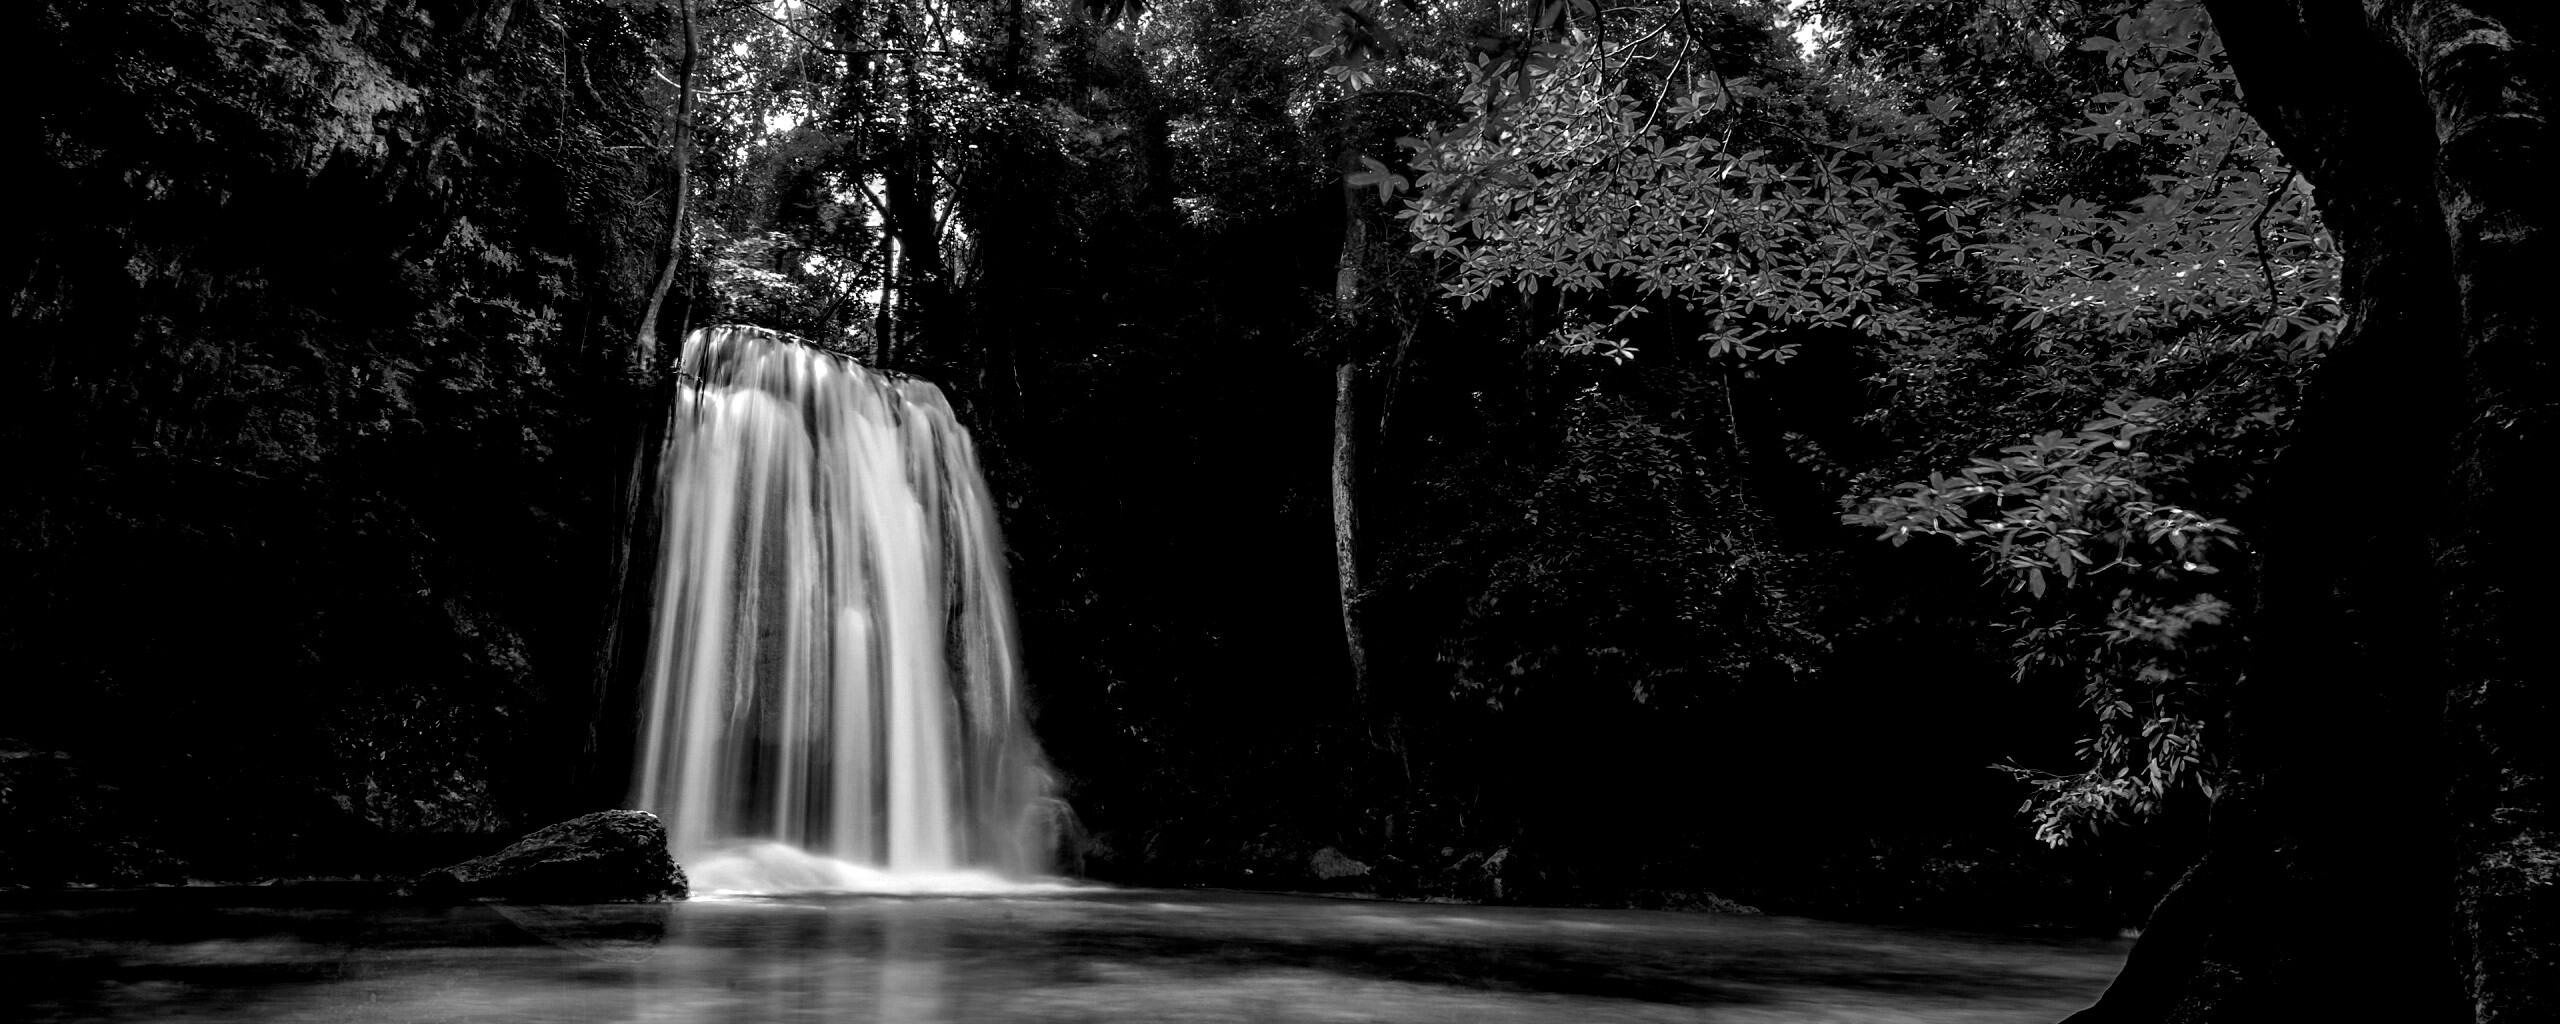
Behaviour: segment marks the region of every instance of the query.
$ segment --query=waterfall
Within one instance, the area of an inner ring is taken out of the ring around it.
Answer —
[[[934,384],[880,372],[758,328],[718,326],[686,338],[660,483],[663,535],[644,691],[637,805],[660,815],[698,890],[899,887],[922,880],[1039,874],[1047,868],[1056,808],[1045,760],[1027,726],[1000,536],[969,437]]]

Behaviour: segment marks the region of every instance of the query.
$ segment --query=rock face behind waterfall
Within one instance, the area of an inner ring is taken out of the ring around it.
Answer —
[[[687,877],[668,851],[667,832],[655,815],[643,811],[615,810],[593,813],[543,828],[497,853],[424,873],[406,887],[409,894],[438,901],[480,899],[528,903],[661,902],[685,899],[689,892]]]

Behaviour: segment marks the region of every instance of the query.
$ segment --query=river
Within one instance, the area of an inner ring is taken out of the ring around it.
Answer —
[[[1827,922],[1794,917],[1416,904],[1212,891],[1093,889],[1011,896],[736,898],[663,905],[277,908],[246,903],[236,895],[118,902],[112,897],[0,907],[0,1018],[19,1021],[462,1022],[1098,1022],[2051,1022],[2093,999],[2121,964],[2129,942]]]

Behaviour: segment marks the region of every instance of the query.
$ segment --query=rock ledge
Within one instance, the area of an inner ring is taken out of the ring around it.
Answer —
[[[423,873],[402,889],[408,895],[439,901],[485,900],[520,903],[657,902],[684,900],[690,892],[686,875],[668,851],[666,830],[653,813],[631,810],[613,810],[589,814],[540,829],[499,852]]]

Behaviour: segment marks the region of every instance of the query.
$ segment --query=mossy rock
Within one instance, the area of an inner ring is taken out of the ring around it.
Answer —
[[[589,814],[541,829],[499,852],[424,873],[404,887],[409,895],[439,901],[481,900],[520,903],[660,902],[686,899],[690,891],[687,876],[668,851],[666,830],[655,815],[643,811],[615,810]]]

